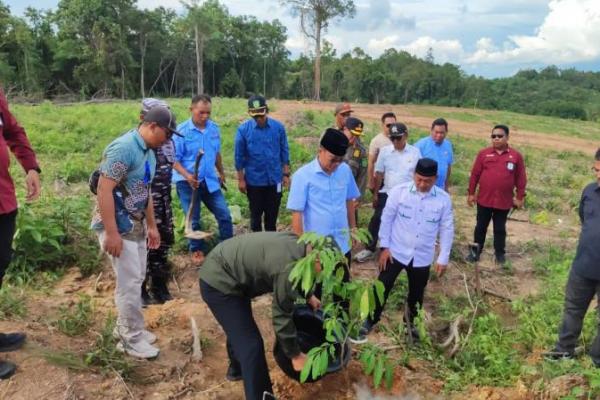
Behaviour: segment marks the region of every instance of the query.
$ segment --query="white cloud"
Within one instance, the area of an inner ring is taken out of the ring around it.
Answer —
[[[423,36],[406,45],[400,47],[401,49],[419,57],[424,58],[431,47],[436,62],[444,63],[445,62],[454,61],[463,57],[464,53],[462,44],[457,40],[437,40],[428,36]]]
[[[490,39],[484,38],[479,40],[476,51],[464,60],[470,64],[482,63],[546,63],[558,64],[571,63],[594,60],[600,56],[600,0],[552,0],[549,5],[550,11],[534,36],[519,35],[509,36],[509,40],[504,44],[504,48],[500,50],[494,47]]]

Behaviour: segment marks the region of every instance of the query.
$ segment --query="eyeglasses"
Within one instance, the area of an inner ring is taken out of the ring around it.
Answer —
[[[505,137],[505,135],[492,134],[491,137],[493,139],[501,139]]]

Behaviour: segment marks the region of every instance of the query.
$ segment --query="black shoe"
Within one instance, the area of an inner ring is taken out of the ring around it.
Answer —
[[[150,305],[153,305],[158,304],[158,301],[149,294],[146,288],[146,284],[144,282],[141,289],[142,307],[145,308]]]
[[[367,337],[368,335],[372,330],[374,325],[371,321],[367,319],[359,329],[357,334],[349,337],[348,339],[351,343],[356,344],[363,344],[367,342],[368,341]]]
[[[504,266],[506,263],[506,258],[504,253],[496,253],[495,255],[496,263],[502,266]]]
[[[564,351],[560,351],[556,349],[546,352],[542,353],[543,358],[550,361],[558,361],[567,359],[571,359],[575,358],[575,354],[571,352]]]
[[[165,279],[161,278],[152,278],[152,282],[150,290],[151,294],[158,303],[163,304],[168,301],[173,300],[173,298],[169,291],[167,283]]]
[[[7,352],[14,351],[22,347],[25,341],[26,337],[25,333],[18,332],[16,333],[7,333],[9,334],[0,333],[0,352]]]
[[[226,379],[233,382],[242,380],[242,376],[241,372],[238,367],[234,367],[230,362],[226,375]]]
[[[15,373],[16,369],[16,365],[10,362],[6,361],[0,361],[0,380],[7,379],[9,378]]]
[[[481,247],[478,243],[474,243],[469,245],[469,253],[466,258],[465,258],[467,262],[474,263],[480,261]]]
[[[420,336],[420,335],[416,327],[415,326],[411,326],[409,330],[408,328],[406,331],[406,336],[414,343],[419,343],[421,339]]]

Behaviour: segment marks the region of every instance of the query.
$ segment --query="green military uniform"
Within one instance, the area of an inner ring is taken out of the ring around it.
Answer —
[[[356,137],[354,144],[349,147],[345,156],[344,159],[351,169],[357,185],[361,193],[364,194],[367,181],[367,175],[368,153],[367,148],[362,143],[358,137]]]
[[[300,353],[296,337],[296,329],[292,317],[295,301],[299,296],[298,292],[292,288],[289,275],[295,261],[305,256],[305,245],[297,242],[298,238],[295,234],[280,232],[257,232],[234,237],[219,244],[209,253],[200,270],[200,279],[223,294],[251,298],[273,292],[272,311],[273,327],[284,352],[291,357]]]

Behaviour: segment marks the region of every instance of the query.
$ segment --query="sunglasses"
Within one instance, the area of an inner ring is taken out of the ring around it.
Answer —
[[[389,123],[391,124],[386,124],[385,127],[389,129],[389,127],[390,129],[393,124]]]
[[[505,135],[492,134],[491,137],[493,139],[501,139],[505,137]]]
[[[403,139],[404,137],[404,135],[400,136],[398,136],[390,137],[390,140],[395,141],[399,141]]]

